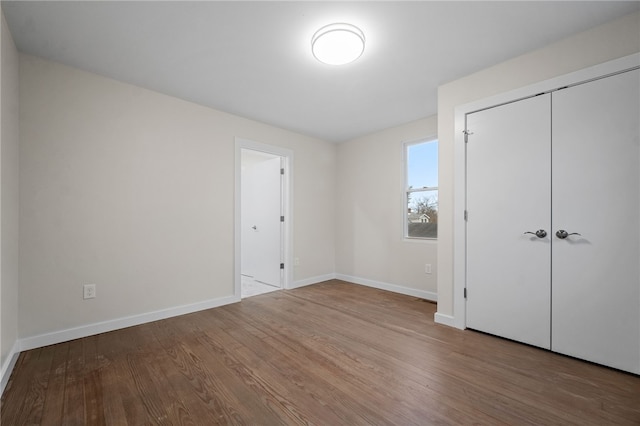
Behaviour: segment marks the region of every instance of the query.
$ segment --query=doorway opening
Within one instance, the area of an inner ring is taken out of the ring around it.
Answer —
[[[292,151],[241,139],[236,139],[236,195],[235,236],[236,240],[235,281],[234,295],[240,299],[289,287],[291,281],[289,255],[290,251],[291,229],[290,196]]]

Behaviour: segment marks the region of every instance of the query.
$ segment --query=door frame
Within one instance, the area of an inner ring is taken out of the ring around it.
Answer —
[[[235,137],[235,168],[234,230],[234,298],[241,301],[241,180],[241,171],[242,149],[257,151],[277,156],[282,159],[282,166],[284,170],[282,192],[283,215],[285,216],[283,235],[281,242],[281,251],[283,255],[284,270],[282,280],[282,289],[290,289],[293,282],[293,250],[293,177],[292,173],[293,167],[293,151],[289,149],[257,142],[247,139]]]
[[[465,293],[467,277],[466,272],[466,223],[465,219],[466,203],[466,146],[465,142],[466,122],[467,115],[474,112],[527,98],[551,91],[570,85],[582,83],[635,68],[640,67],[640,53],[637,53],[537,83],[459,106],[455,108],[455,125],[453,189],[453,313],[452,318],[441,318],[445,324],[461,329],[466,329],[466,304]]]

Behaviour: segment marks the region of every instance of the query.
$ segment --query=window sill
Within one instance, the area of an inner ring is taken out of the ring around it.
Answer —
[[[429,238],[409,237],[405,237],[407,236],[403,237],[402,241],[408,243],[437,243],[438,239],[436,238]]]

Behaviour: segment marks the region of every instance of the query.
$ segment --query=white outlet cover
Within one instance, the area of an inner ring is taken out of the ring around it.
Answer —
[[[86,299],[95,298],[96,296],[96,285],[94,284],[88,284],[83,286],[83,298]]]

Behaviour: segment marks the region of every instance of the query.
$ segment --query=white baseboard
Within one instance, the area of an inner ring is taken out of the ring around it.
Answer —
[[[334,279],[336,278],[336,274],[330,273],[332,274],[327,274],[319,276],[307,278],[302,280],[295,281],[290,287],[289,289],[293,289],[314,284]]]
[[[361,285],[407,295],[416,297],[432,301],[437,301],[437,293],[421,290],[411,288],[388,283],[341,274],[336,274],[335,278],[345,281]]]
[[[0,370],[0,396],[2,396],[18,358],[20,351],[19,346],[19,341],[16,341],[14,344]]]
[[[460,328],[457,324],[455,318],[455,317],[448,315],[436,312],[434,316],[434,322],[440,324],[452,327],[459,328]]]
[[[228,296],[187,305],[183,305],[156,311],[86,325],[25,338],[19,340],[19,349],[23,351],[59,343],[128,327],[177,316],[213,308],[241,301],[240,298],[235,296]]]

